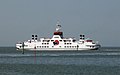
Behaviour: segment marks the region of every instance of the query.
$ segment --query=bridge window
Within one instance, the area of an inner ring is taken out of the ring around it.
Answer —
[[[60,38],[58,37],[53,37],[56,38]]]

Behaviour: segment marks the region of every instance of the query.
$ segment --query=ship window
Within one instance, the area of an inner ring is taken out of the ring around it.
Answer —
[[[66,42],[66,40],[63,41]]]
[[[56,38],[60,38],[58,37],[53,37]]]
[[[66,44],[65,42],[64,44]]]
[[[76,40],[73,40],[74,43]]]
[[[61,42],[62,42],[62,40],[58,40]]]
[[[60,45],[59,47],[61,47]]]
[[[65,48],[67,47],[65,46],[64,46]]]
[[[54,40],[51,40],[52,43]]]

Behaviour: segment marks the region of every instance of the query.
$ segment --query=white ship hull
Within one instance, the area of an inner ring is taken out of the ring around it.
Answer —
[[[68,49],[64,48],[40,48],[36,49],[32,48],[24,48],[24,50],[35,51],[33,50],[38,51],[75,51],[88,50],[98,50],[100,48],[77,48],[79,49],[73,48],[66,48]],[[23,48],[19,48],[16,50],[23,50]]]

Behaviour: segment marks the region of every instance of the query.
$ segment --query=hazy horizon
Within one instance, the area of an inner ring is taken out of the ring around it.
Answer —
[[[103,47],[110,47],[108,46],[116,47],[120,47],[120,41],[119,43],[120,34],[119,36],[120,28],[120,0],[0,0],[0,46],[15,46],[15,44],[19,41],[24,41],[30,39],[32,34],[38,34],[39,37],[52,37],[54,31],[56,26],[57,20],[60,20],[60,24],[62,25],[62,30],[64,33],[64,37],[74,37],[78,39],[80,34],[85,34],[86,36],[87,37],[99,42]]]

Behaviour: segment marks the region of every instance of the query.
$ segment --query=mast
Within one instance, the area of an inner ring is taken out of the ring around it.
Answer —
[[[59,22],[58,20],[56,25],[57,27],[56,28],[56,32],[60,32],[61,30],[61,26]]]
[[[61,30],[61,26],[58,20],[56,25],[57,27],[56,28],[56,32],[55,30],[54,35],[59,35],[62,39],[63,37],[63,32]]]

